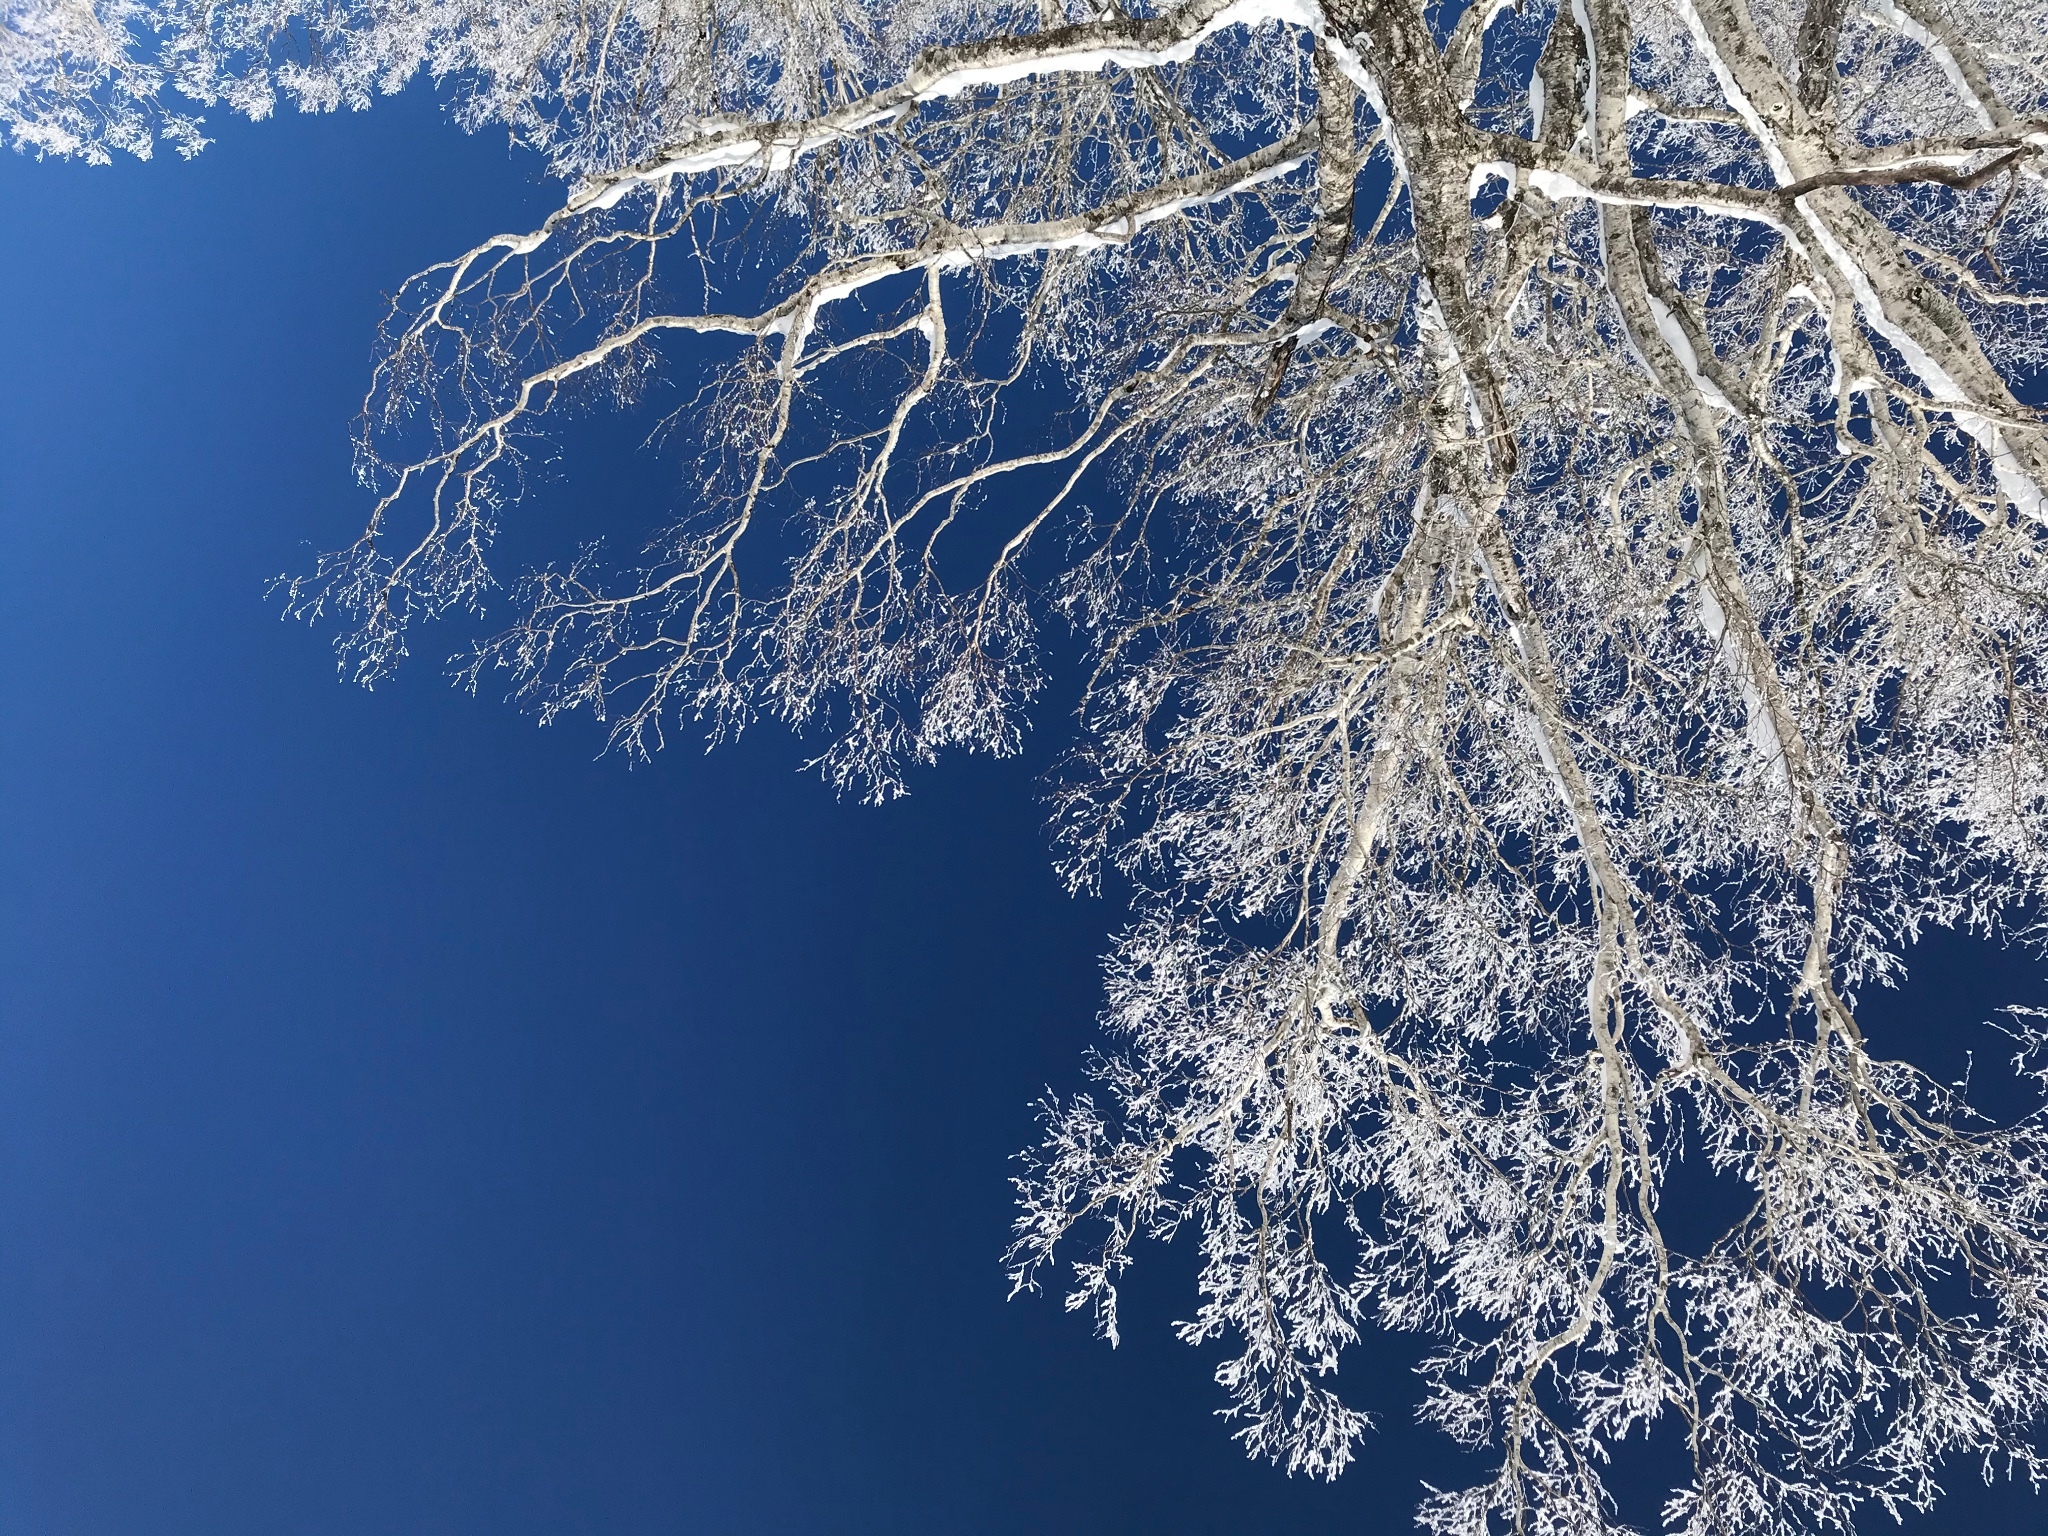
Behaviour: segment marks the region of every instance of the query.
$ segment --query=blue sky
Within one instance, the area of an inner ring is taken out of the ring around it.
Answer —
[[[418,90],[362,116],[225,125],[200,160],[96,169],[0,157],[0,994],[0,1531],[31,1536],[727,1532],[1407,1532],[1420,1478],[1457,1479],[1458,1460],[1412,1423],[1401,1349],[1362,1353],[1345,1379],[1383,1426],[1335,1488],[1287,1480],[1229,1445],[1206,1355],[1173,1342],[1168,1325],[1192,1309],[1191,1253],[1148,1253],[1114,1354],[1050,1299],[1004,1301],[1008,1155],[1032,1137],[1031,1099],[1076,1083],[1113,906],[1065,898],[1049,871],[1035,781],[1060,743],[1056,714],[1021,762],[952,761],[884,810],[837,805],[773,728],[707,757],[685,745],[630,773],[581,721],[542,731],[501,703],[450,692],[436,663],[460,637],[428,634],[408,672],[373,695],[336,682],[323,635],[279,622],[262,584],[361,523],[347,444],[383,294],[415,269],[546,211],[538,164],[448,128]],[[617,422],[572,428],[564,461],[519,524],[565,535],[619,507],[667,507],[675,471]],[[1907,994],[1866,1015],[1947,1061],[1991,1005],[2041,990],[2022,969],[1951,944],[1929,949]],[[2040,1529],[2041,1505],[1958,1472],[1959,1496],[1917,1531]]]

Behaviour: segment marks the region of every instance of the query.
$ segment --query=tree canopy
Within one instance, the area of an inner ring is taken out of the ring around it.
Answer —
[[[1634,1432],[1675,1424],[1692,1459],[1664,1514],[1685,1533],[1846,1530],[1861,1508],[1926,1507],[1944,1466],[2048,1473],[2048,1122],[1994,1120],[1859,1028],[1856,1004],[1930,924],[2036,944],[2048,856],[2048,424],[2033,404],[2048,357],[2048,14],[2028,0],[1163,0],[766,0],[352,0],[317,11],[278,0],[3,0],[0,115],[20,148],[89,158],[203,144],[202,109],[357,108],[424,72],[448,84],[458,117],[538,148],[570,183],[554,215],[412,277],[392,301],[358,432],[371,511],[360,538],[279,586],[290,612],[334,624],[343,668],[372,683],[399,663],[421,622],[509,597],[511,622],[456,660],[469,684],[498,679],[545,718],[586,709],[637,754],[684,720],[723,735],[767,714],[816,733],[819,769],[845,793],[884,799],[947,747],[1008,753],[1047,685],[1048,624],[1084,638],[1079,745],[1055,786],[1061,870],[1078,887],[1115,871],[1134,908],[1111,954],[1094,1092],[1050,1099],[1022,1176],[1011,1277],[1030,1290],[1070,1259],[1068,1301],[1116,1339],[1117,1283],[1139,1237],[1192,1230],[1203,1264],[1190,1341],[1228,1340],[1223,1404],[1248,1452],[1321,1477],[1339,1474],[1369,1423],[1338,1364],[1369,1327],[1424,1336],[1425,1414],[1493,1470],[1422,1505],[1432,1533],[1613,1530],[1605,1468]],[[592,546],[499,587],[489,547],[551,418],[579,403],[650,401],[692,467],[682,504],[636,557]],[[1731,1219],[1665,1193],[1679,1158],[1712,1171]],[[2041,1024],[2014,1013],[2014,1070],[2048,1085]]]

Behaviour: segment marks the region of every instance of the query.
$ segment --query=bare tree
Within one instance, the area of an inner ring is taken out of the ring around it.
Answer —
[[[1329,1385],[1344,1349],[1373,1325],[1427,1336],[1425,1415],[1497,1470],[1421,1506],[1430,1532],[1612,1530],[1603,1467],[1632,1431],[1675,1422],[1693,1455],[1665,1519],[1686,1533],[1848,1530],[1859,1506],[1926,1507],[1944,1463],[2048,1474],[2048,1121],[1999,1124],[1863,1036],[1854,1005],[1930,923],[2030,941],[2048,873],[2048,424],[2024,399],[2048,361],[2048,13],[2032,0],[1330,0],[778,1],[381,0],[312,15],[282,3],[8,0],[0,108],[26,146],[89,155],[200,132],[159,105],[165,87],[261,115],[280,90],[315,108],[358,103],[424,69],[457,82],[466,120],[507,124],[577,180],[555,215],[414,277],[394,301],[361,424],[361,472],[377,498],[362,537],[283,589],[292,613],[340,616],[342,664],[370,683],[399,662],[414,622],[485,601],[490,541],[533,438],[574,401],[699,378],[663,425],[701,448],[688,508],[634,563],[585,554],[518,582],[516,622],[459,662],[471,685],[498,671],[545,718],[586,707],[638,753],[680,715],[729,733],[763,711],[824,734],[820,767],[840,789],[885,798],[945,746],[1007,753],[1042,682],[1037,625],[1064,617],[1092,644],[1081,749],[1058,787],[1064,872],[1078,886],[1114,867],[1140,894],[1112,956],[1099,1093],[1045,1103],[1009,1262],[1022,1289],[1075,1247],[1069,1302],[1117,1337],[1116,1282],[1138,1237],[1195,1228],[1205,1264],[1189,1339],[1234,1341],[1217,1374],[1248,1452],[1334,1477],[1368,1422]],[[1723,1231],[1659,1200],[1676,1158],[1705,1163],[1742,1211]],[[2015,1068],[2041,1082],[2042,1025],[2015,1013]]]

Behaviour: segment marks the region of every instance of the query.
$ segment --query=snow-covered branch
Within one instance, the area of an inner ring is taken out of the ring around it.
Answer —
[[[681,507],[624,559],[590,542],[512,583],[511,616],[457,662],[470,685],[497,677],[545,719],[588,708],[626,751],[649,751],[684,718],[725,734],[765,712],[818,734],[818,768],[842,791],[885,799],[946,749],[1015,751],[1060,622],[1088,648],[1080,746],[1058,788],[1063,873],[1080,886],[1119,870],[1140,895],[1107,963],[1109,1051],[1091,1092],[1052,1099],[1020,1180],[1012,1281],[1029,1290],[1068,1266],[1068,1301],[1118,1337],[1117,1281],[1145,1236],[1195,1235],[1204,1265],[1189,1341],[1227,1343],[1216,1373],[1238,1439],[1293,1471],[1336,1476],[1391,1387],[1333,1374],[1369,1328],[1424,1336],[1422,1412],[1492,1467],[1421,1507],[1439,1534],[1619,1529],[1605,1470],[1639,1428],[1675,1422],[1692,1455],[1664,1515],[1688,1534],[1814,1532],[1933,1501],[1943,1465],[1996,1463],[2037,1478],[2048,1393],[2048,1131],[2039,1115],[1997,1126],[1864,1027],[1857,1004],[1935,923],[2025,939],[2048,885],[2048,438],[2035,406],[2048,368],[2048,19],[2036,0],[1538,0],[1437,10],[1409,0],[1199,0],[1132,5],[786,0],[732,18],[674,0],[584,9],[552,0],[291,12],[253,5],[81,10],[27,0],[0,35],[0,113],[28,147],[96,155],[176,130],[165,92],[261,114],[278,94],[335,106],[429,69],[454,82],[466,121],[510,124],[574,179],[553,217],[416,276],[393,301],[360,427],[370,516],[356,541],[282,587],[296,613],[338,618],[342,660],[368,682],[397,664],[421,621],[499,601],[490,547],[543,437],[572,408],[662,400],[659,437],[688,458]],[[1667,1192],[1675,1159],[1712,1169],[1741,1213],[1719,1224]]]

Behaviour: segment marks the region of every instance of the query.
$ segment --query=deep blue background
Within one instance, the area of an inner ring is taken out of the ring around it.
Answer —
[[[1112,1354],[1051,1299],[1004,1301],[1008,1155],[1033,1137],[1029,1103],[1045,1083],[1074,1087],[1113,908],[1063,897],[1049,872],[1034,781],[1060,740],[1057,715],[1023,762],[953,761],[882,811],[836,805],[772,728],[706,758],[685,746],[630,774],[583,721],[543,733],[507,707],[449,692],[435,663],[459,637],[427,635],[409,672],[374,695],[335,682],[322,635],[278,622],[261,584],[360,526],[346,442],[384,289],[488,233],[536,221],[550,197],[534,163],[446,127],[421,91],[360,117],[227,126],[200,160],[98,170],[0,157],[0,1529],[28,1536],[283,1533],[1406,1531],[1419,1478],[1457,1479],[1456,1458],[1412,1424],[1401,1351],[1357,1358],[1345,1378],[1384,1426],[1334,1489],[1244,1462],[1214,1417],[1213,1357],[1173,1343],[1167,1324],[1191,1310],[1191,1252],[1152,1254],[1131,1287],[1125,1348]],[[602,421],[574,429],[562,473],[520,517],[571,538],[586,519],[670,502],[672,468]],[[1958,1060],[1968,1022],[2032,987],[2026,971],[1947,943],[1884,1019]],[[1957,1474],[1965,1492],[1920,1530],[2037,1529],[2043,1507]]]

